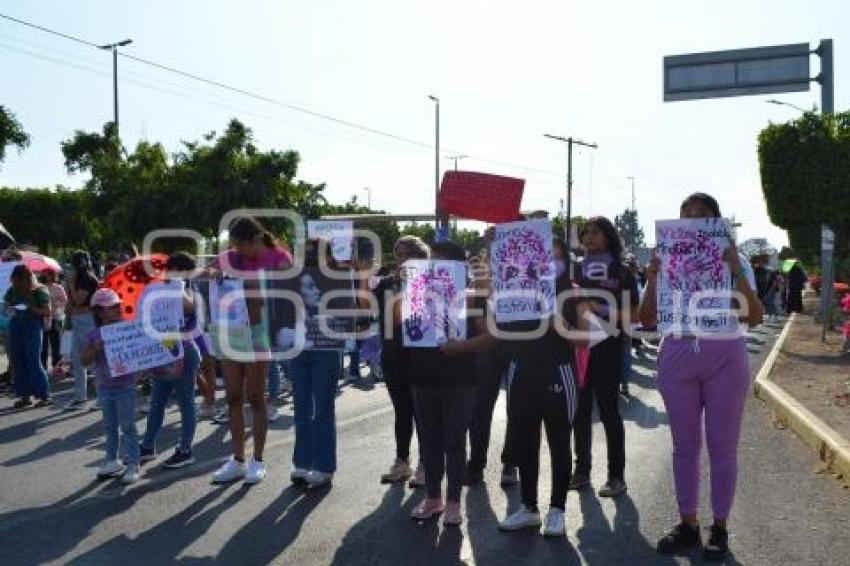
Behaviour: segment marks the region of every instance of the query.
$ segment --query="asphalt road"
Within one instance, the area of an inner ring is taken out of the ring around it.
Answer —
[[[445,529],[438,523],[416,524],[408,515],[423,494],[400,486],[386,487],[377,481],[393,457],[392,413],[384,385],[343,386],[337,403],[339,468],[332,488],[309,494],[288,485],[293,438],[291,406],[286,406],[283,417],[272,425],[266,455],[269,477],[257,487],[209,485],[210,474],[227,454],[227,429],[202,421],[196,435],[196,465],[177,471],[162,469],[163,457],[144,468],[142,480],[130,487],[93,479],[104,452],[99,412],[63,413],[57,408],[12,412],[12,398],[0,397],[0,564],[188,564],[407,565],[477,564],[481,565],[546,564],[687,564],[700,561],[698,555],[669,558],[656,555],[653,544],[676,521],[667,420],[654,381],[654,354],[650,351],[636,366],[631,400],[622,404],[626,422],[628,493],[615,501],[598,499],[593,492],[570,493],[567,504],[567,539],[546,540],[533,533],[499,534],[496,522],[519,504],[518,489],[500,489],[498,457],[505,424],[503,398],[496,407],[486,484],[464,491],[468,519],[461,529]],[[817,461],[792,434],[775,428],[759,400],[749,399],[739,457],[739,488],[730,526],[733,557],[728,564],[850,564],[850,492],[828,476],[816,473]],[[780,330],[774,325],[750,333],[751,367],[755,375]],[[594,426],[595,487],[605,480],[604,435],[600,424]],[[177,408],[170,406],[160,448],[163,452],[176,442],[179,427]],[[548,462],[544,445],[540,500],[548,500]],[[702,521],[710,524],[706,475],[704,471]],[[55,394],[59,406],[68,396],[67,384]]]

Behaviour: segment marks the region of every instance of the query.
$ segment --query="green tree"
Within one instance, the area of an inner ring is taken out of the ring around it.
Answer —
[[[847,212],[850,201],[850,111],[826,116],[809,112],[798,119],[787,123],[771,124],[758,135],[758,150],[762,187],[771,221],[788,231],[790,244],[799,257],[811,267],[816,264],[820,253],[820,223],[826,223],[836,232],[836,257],[848,255],[847,246],[850,235],[850,216]]]
[[[614,223],[623,241],[624,245],[627,250],[633,251],[638,248],[645,246],[645,236],[643,231],[639,224],[637,211],[632,209],[626,209],[623,214],[615,216]]]
[[[4,106],[0,105],[0,163],[3,162],[6,156],[6,147],[13,146],[22,151],[30,145],[30,136],[24,131],[23,127],[14,114]]]

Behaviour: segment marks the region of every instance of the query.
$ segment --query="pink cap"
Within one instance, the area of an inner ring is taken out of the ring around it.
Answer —
[[[117,293],[114,290],[106,288],[102,288],[95,291],[91,298],[90,303],[91,307],[113,307],[121,304],[121,300]]]

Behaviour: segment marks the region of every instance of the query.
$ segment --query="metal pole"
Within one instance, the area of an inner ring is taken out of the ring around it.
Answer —
[[[628,176],[630,177],[626,177],[631,181],[631,208],[633,212],[636,210],[635,201],[635,180],[634,176]]]
[[[565,240],[567,252],[568,255],[572,251],[571,232],[571,201],[573,180],[572,179],[572,157],[573,137],[567,138],[568,152],[567,190],[566,218],[565,229],[566,229]]]
[[[833,242],[826,242],[825,235],[831,232],[827,224],[821,224],[821,271],[822,279],[821,304],[822,324],[821,341],[826,342],[826,333],[829,322],[829,314],[832,301],[833,281],[833,272],[831,259]],[[821,112],[824,117],[834,113],[834,78],[833,55],[833,43],[831,39],[822,40],[816,52],[819,56],[821,61],[821,72],[818,78],[821,88]]]
[[[439,208],[438,201],[440,189],[440,165],[439,161],[440,149],[440,106],[439,99],[436,99],[435,116],[436,123],[435,126],[435,135],[436,139],[435,144],[435,210],[436,219],[435,226],[438,232],[440,227],[443,224],[443,219]]]
[[[832,39],[826,39],[821,41],[818,50],[815,52],[819,55],[821,62],[821,72],[818,80],[821,85],[821,110],[824,115],[834,113],[834,79],[833,56],[833,43]]]
[[[118,57],[117,46],[112,46],[113,62],[113,91],[114,101],[114,120],[116,136],[119,137],[119,113],[118,90],[118,63],[117,61]]]

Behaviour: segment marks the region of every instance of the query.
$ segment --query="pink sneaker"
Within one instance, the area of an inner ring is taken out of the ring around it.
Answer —
[[[433,499],[424,499],[418,506],[414,508],[411,514],[412,519],[424,521],[431,519],[443,512],[444,508],[443,502],[441,498],[437,498]]]
[[[454,501],[448,501],[445,508],[445,512],[443,516],[443,524],[447,526],[460,526],[463,520],[461,503]]]

